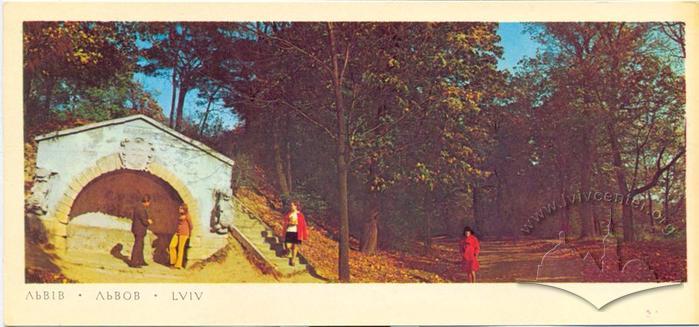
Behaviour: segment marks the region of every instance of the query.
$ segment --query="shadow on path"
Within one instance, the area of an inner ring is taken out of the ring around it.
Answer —
[[[118,243],[110,250],[110,254],[114,257],[124,262],[126,265],[130,265],[130,258],[127,256],[121,253],[123,249],[123,244],[119,243]]]

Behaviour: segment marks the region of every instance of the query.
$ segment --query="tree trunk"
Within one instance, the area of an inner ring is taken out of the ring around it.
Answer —
[[[339,183],[338,184],[339,191],[340,227],[339,262],[339,278],[341,282],[350,282],[349,254],[350,250],[349,245],[349,219],[348,196],[348,168],[345,156],[346,154],[346,150],[340,150],[340,154],[338,154],[338,166],[337,171]]]
[[[177,83],[177,77],[176,70],[177,69],[173,68],[172,77],[172,86],[171,105],[169,117],[169,126],[174,129],[174,118],[176,105]]]
[[[279,129],[276,123],[272,130],[273,148],[274,161],[275,165],[275,169],[280,189],[282,196],[285,200],[289,200],[290,193],[285,172],[284,171],[284,164],[282,160],[281,149],[279,137]]]
[[[379,196],[381,186],[376,183],[379,173],[377,160],[370,156],[370,161],[368,171],[368,177],[367,190],[369,199],[369,208],[368,221],[365,222],[363,233],[361,240],[361,251],[370,254],[375,252],[378,242],[378,223],[381,214],[381,210]],[[382,126],[382,119],[385,114],[385,105],[383,104],[378,106],[374,120],[375,126]],[[380,135],[384,134],[386,131],[385,127],[383,128],[378,128],[376,133]]]
[[[623,240],[626,242],[630,242],[635,240],[634,229],[634,224],[631,209],[629,206],[622,205],[622,223],[623,227],[622,231],[624,235]]]
[[[520,234],[520,229],[523,222],[518,218],[520,218],[515,212],[516,209],[514,205],[508,203],[508,209],[507,207],[508,216],[511,217],[512,221],[509,225],[510,225],[510,231],[512,239],[513,244],[517,244],[519,240]],[[510,199],[515,198],[512,196],[513,192],[511,190],[506,193],[506,198]]]
[[[286,176],[288,188],[290,193],[293,192],[292,175],[292,156],[291,141],[292,137],[291,132],[291,116],[287,111],[286,120],[286,130],[285,132],[286,136],[285,140],[286,150]]]
[[[612,123],[607,123],[607,131],[610,140],[615,171],[620,193],[625,201],[632,199],[637,195],[647,191],[656,186],[663,173],[673,167],[676,162],[684,155],[686,150],[682,147],[665,166],[661,166],[661,160],[666,149],[663,147],[656,162],[656,170],[651,179],[642,186],[629,190],[626,181],[626,177],[621,157],[620,147]],[[624,237],[622,241],[635,241],[633,214],[630,205],[622,205],[622,220]]]
[[[370,197],[368,215],[368,219],[365,223],[362,235],[360,248],[363,253],[372,254],[376,251],[378,243],[378,223],[380,212],[380,202],[379,195],[375,192],[371,192]]]
[[[621,157],[621,152],[613,125],[610,122],[607,126],[607,130],[611,146],[614,170],[616,174],[616,179],[620,195],[621,193],[623,199],[626,199],[629,194],[628,187],[626,183],[626,173],[625,173]],[[635,240],[633,218],[630,206],[622,205],[622,215],[623,237],[623,241],[627,242]]]
[[[614,224],[613,224],[615,220],[615,206],[612,204],[610,204],[610,210],[609,221],[608,230],[609,228],[611,232],[614,233]],[[603,231],[603,233],[607,234],[607,231]]]
[[[376,169],[377,169],[375,160],[371,159],[371,162],[369,166],[367,191],[369,199],[368,220],[364,222],[364,226],[360,240],[360,248],[362,252],[369,254],[375,253],[378,241],[378,222],[380,214],[380,201],[378,198],[378,191],[374,182],[376,179]]]
[[[30,100],[31,95],[32,81],[30,77],[29,77],[27,73],[26,72],[23,76],[23,97],[24,111],[25,115],[29,115],[27,114],[32,110],[34,110],[31,99]]]
[[[631,206],[623,204],[621,204],[622,208],[628,210],[629,219],[633,222],[634,220],[634,213]]]
[[[569,228],[570,224],[570,217],[571,205],[567,203],[568,199],[566,192],[566,182],[565,175],[563,172],[563,167],[559,165],[558,167],[558,175],[559,191],[560,191],[563,203],[563,212],[559,218],[559,229],[565,233],[566,238],[570,237],[570,232]]]
[[[663,149],[658,157],[656,164],[656,170],[652,177],[650,181],[646,182],[646,184],[642,186],[634,188],[628,191],[628,195],[623,198],[633,199],[637,195],[642,194],[645,192],[650,192],[650,189],[656,186],[660,177],[667,171],[672,168],[679,158],[683,156],[686,150],[682,149],[676,154],[673,157],[666,165],[661,167],[660,161],[664,154],[665,148]],[[627,212],[633,222],[633,217],[631,207],[625,204],[623,207]],[[650,211],[651,219],[653,219],[653,211],[651,205]],[[669,208],[664,208],[664,210],[669,210]],[[670,196],[666,194],[666,197]],[[663,218],[667,219],[667,216]],[[649,200],[652,201],[652,198]]]
[[[670,214],[669,205],[671,186],[672,186],[671,181],[670,169],[668,169],[665,174],[665,183],[663,207],[663,218],[670,220]]]
[[[649,218],[650,226],[653,226],[654,224],[653,213],[653,205],[651,193],[652,192],[648,191],[646,193],[647,197],[648,207],[648,214]]]
[[[580,173],[581,195],[579,209],[579,213],[581,221],[581,232],[579,238],[583,239],[584,238],[595,236],[595,219],[591,212],[590,203],[590,198],[588,192],[591,192],[590,188],[591,172],[592,165],[591,162],[591,153],[589,134],[584,130],[581,141],[582,153],[580,163]]]
[[[199,131],[198,133],[201,137],[206,126],[206,122],[207,122],[210,111],[210,108],[214,98],[214,97],[213,93],[211,97],[209,97],[207,105],[204,116],[203,115],[200,125]]]
[[[571,237],[570,234],[570,224],[571,208],[570,204],[567,204],[563,209],[563,213],[560,218],[559,223],[560,227],[559,225],[560,230],[564,232],[567,238]],[[564,190],[563,192],[564,196],[567,196]]]
[[[35,100],[32,94],[32,80],[25,71],[23,78],[23,110],[25,119],[24,123],[25,129],[29,126],[33,126],[36,119],[36,112],[37,110]],[[24,134],[25,139],[29,136],[27,132]]]
[[[496,220],[498,223],[497,234],[498,232],[498,238],[503,238],[505,235],[505,233],[502,226],[506,226],[508,223],[508,219],[503,218],[502,201],[502,189],[501,176],[496,174],[495,197],[495,210]]]
[[[424,197],[423,207],[424,215],[423,225],[424,247],[424,254],[427,255],[431,254],[432,242],[431,217],[434,211],[433,208],[431,194],[426,190]]]
[[[339,280],[342,282],[350,282],[349,254],[349,219],[348,196],[348,174],[349,170],[348,163],[349,157],[347,139],[347,123],[345,113],[344,101],[341,88],[340,71],[337,55],[337,46],[335,41],[334,28],[332,21],[327,23],[332,66],[332,80],[335,100],[337,127],[336,144],[337,150],[337,164],[339,203],[340,229],[339,256],[338,260],[339,274]]]
[[[190,89],[186,86],[181,83],[179,90],[177,106],[176,111],[177,112],[176,116],[174,129],[182,131],[183,127],[183,109],[186,95]]]
[[[45,89],[45,100],[43,106],[43,110],[41,114],[45,115],[49,113],[51,108],[51,104],[53,95],[53,91],[55,84],[55,80],[52,78],[48,78],[46,82]]]
[[[596,219],[593,219],[593,227],[595,235],[602,235],[603,233],[600,226],[601,222],[599,218],[599,217],[603,217],[602,216],[598,207],[594,206],[592,209],[593,214],[592,212],[593,217],[596,217]]]
[[[478,187],[476,184],[472,184],[471,188],[472,194],[472,211],[474,227],[476,231],[480,232],[480,224],[478,205],[479,205],[478,196]],[[459,233],[461,233],[461,230],[459,230]]]

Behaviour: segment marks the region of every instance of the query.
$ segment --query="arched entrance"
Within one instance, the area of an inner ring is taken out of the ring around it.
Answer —
[[[105,229],[102,225],[113,225],[130,233],[130,221],[121,218],[122,225],[112,217],[128,215],[124,212],[125,205],[109,203],[134,201],[137,196],[123,191],[109,190],[112,182],[103,182],[110,176],[124,178],[135,181],[133,187],[141,185],[143,180],[164,186],[164,194],[176,194],[173,198],[188,205],[194,227],[190,240],[191,246],[188,256],[192,262],[204,260],[224,247],[228,242],[228,235],[218,233],[224,228],[232,226],[232,213],[226,213],[226,224],[219,224],[219,194],[231,195],[230,183],[234,164],[232,160],[201,143],[189,138],[146,116],[136,115],[53,132],[36,137],[37,145],[36,167],[47,174],[36,181],[32,189],[29,214],[37,216],[36,232],[43,234],[59,255],[65,254],[72,242],[68,231],[82,222],[84,226]],[[153,227],[156,232],[170,232],[166,223],[157,222]],[[127,170],[139,175],[131,178],[122,173]],[[106,203],[95,201],[103,197],[110,200]],[[93,235],[91,243],[102,241]],[[71,158],[65,158],[65,153],[70,153]],[[84,216],[92,213],[94,217],[90,218]],[[82,262],[92,257],[86,255]],[[94,191],[102,195],[91,195]]]
[[[161,179],[145,171],[121,169],[106,173],[92,180],[83,188],[74,201],[69,214],[70,220],[83,214],[91,212],[99,212],[118,217],[131,218],[134,207],[139,206],[143,195],[147,194],[151,196],[152,202],[149,211],[154,223],[148,228],[155,233],[172,234],[176,231],[178,212],[178,207],[183,201],[174,188]]]
[[[91,252],[109,253],[113,256],[124,261],[129,257],[133,239],[130,229],[132,211],[135,206],[139,206],[143,195],[148,193],[152,198],[150,213],[154,222],[149,228],[151,232],[146,238],[145,256],[147,261],[167,264],[169,260],[167,250],[170,240],[176,229],[179,205],[184,202],[188,205],[193,223],[196,227],[200,221],[197,212],[198,204],[184,184],[157,161],[152,162],[145,170],[137,170],[127,169],[122,166],[118,155],[110,155],[97,161],[97,165],[82,172],[70,184],[56,210],[56,218],[66,225],[65,240],[65,249],[67,254],[73,256]],[[195,228],[189,241],[196,241],[202,231]],[[185,258],[190,255],[187,250]]]
[[[93,250],[105,253],[109,252],[116,258],[126,262],[130,254],[129,250],[133,240],[129,232],[133,210],[140,205],[143,195],[148,194],[152,199],[149,212],[153,221],[149,229],[154,235],[147,238],[145,255],[148,261],[163,264],[169,263],[167,250],[171,237],[176,231],[179,205],[184,202],[174,188],[161,179],[145,171],[119,169],[101,175],[91,181],[81,190],[71,206],[68,228],[69,237],[68,252],[79,253],[86,250]]]

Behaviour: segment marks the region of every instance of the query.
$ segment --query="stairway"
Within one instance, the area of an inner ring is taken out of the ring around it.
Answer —
[[[247,208],[239,201],[232,197],[233,206],[236,214],[233,227],[231,233],[243,246],[257,257],[263,263],[272,270],[274,275],[281,277],[287,277],[308,272],[310,267],[303,256],[299,252],[295,266],[289,266],[289,257],[283,256],[284,250],[284,246],[282,240],[275,236],[272,229]]]

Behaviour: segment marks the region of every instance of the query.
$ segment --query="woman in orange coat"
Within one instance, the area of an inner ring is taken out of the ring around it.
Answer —
[[[291,267],[295,265],[295,260],[302,242],[303,241],[308,239],[308,233],[305,218],[300,209],[300,205],[298,201],[295,200],[291,202],[291,211],[284,216],[285,248],[289,254],[290,262]]]
[[[479,241],[470,227],[466,226],[463,232],[463,238],[460,243],[462,258],[462,266],[468,276],[468,282],[472,283],[476,281],[476,273],[479,269],[478,257],[480,252],[480,245]]]
[[[177,269],[182,269],[184,254],[184,250],[187,239],[189,238],[193,229],[193,225],[189,214],[187,204],[182,203],[179,208],[179,214],[177,227],[177,231],[173,236],[169,245],[170,265]]]

